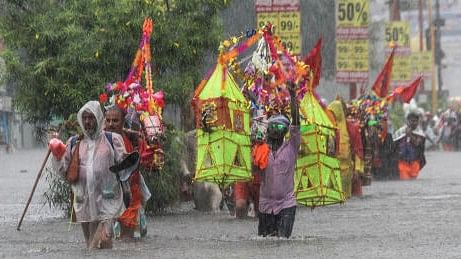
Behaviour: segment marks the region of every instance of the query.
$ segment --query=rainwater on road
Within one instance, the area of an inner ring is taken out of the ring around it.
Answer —
[[[461,161],[459,153],[427,152],[428,163],[416,181],[404,182],[400,181],[374,182],[368,187],[364,187],[364,197],[350,199],[345,204],[313,209],[298,206],[292,239],[257,238],[257,219],[237,220],[225,212],[205,213],[195,211],[190,203],[179,204],[170,214],[149,219],[147,237],[140,241],[115,241],[113,250],[86,250],[80,225],[70,225],[61,212],[44,205],[42,194],[47,185],[43,177],[39,183],[38,188],[20,231],[16,231],[16,227],[39,168],[46,154],[46,150],[17,151],[12,154],[0,153],[0,258],[80,258],[85,257],[110,258],[315,258],[461,258]]]

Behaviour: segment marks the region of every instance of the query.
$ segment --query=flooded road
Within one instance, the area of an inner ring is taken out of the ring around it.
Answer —
[[[364,197],[350,199],[345,204],[313,209],[298,207],[292,239],[257,238],[257,219],[236,220],[224,212],[214,213],[203,213],[195,211],[191,203],[183,203],[170,214],[149,219],[148,237],[138,242],[115,241],[113,250],[87,251],[79,225],[70,225],[60,212],[43,205],[41,193],[46,186],[44,178],[40,181],[38,189],[20,232],[16,231],[16,226],[34,181],[37,171],[46,152],[42,150],[31,150],[6,155],[0,152],[0,254],[0,258],[25,258],[32,257],[55,258],[79,258],[86,256],[101,258],[461,258],[461,161],[459,153],[427,153],[428,163],[416,181],[406,182],[395,181],[373,182],[371,186],[364,188]]]

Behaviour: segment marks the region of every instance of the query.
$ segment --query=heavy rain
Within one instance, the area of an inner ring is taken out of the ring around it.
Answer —
[[[212,0],[28,1],[0,0],[0,185],[0,258],[424,258],[461,258],[461,220],[461,176],[459,154],[461,147],[461,95],[457,74],[461,67],[461,0]]]

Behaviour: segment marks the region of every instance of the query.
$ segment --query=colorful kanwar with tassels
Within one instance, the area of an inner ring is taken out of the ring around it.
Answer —
[[[145,149],[141,152],[141,164],[149,169],[157,171],[163,169],[164,160],[164,156],[162,140],[164,136],[164,127],[162,115],[164,104],[164,95],[162,91],[154,93],[151,68],[152,57],[150,44],[151,34],[153,30],[154,23],[151,19],[145,18],[143,25],[143,31],[139,46],[125,81],[107,84],[104,93],[100,95],[100,102],[106,105],[115,105],[127,113],[128,125],[138,123],[144,127],[140,134],[147,144]],[[145,86],[143,88],[142,81],[144,75]]]
[[[335,152],[336,148],[335,143],[335,134],[336,128],[334,122],[331,121],[324,108],[315,95],[311,87],[304,97],[300,104],[301,119],[301,147],[298,156],[295,177],[295,191],[297,202],[306,206],[313,207],[334,204],[344,202],[346,198],[343,191],[339,160],[335,156]]]
[[[197,145],[197,158],[196,165],[195,180],[201,182],[209,182],[216,183],[222,188],[238,181],[251,181],[250,136],[249,105],[239,88],[232,75],[230,74],[226,65],[218,62],[211,76],[207,79],[197,88],[192,103],[195,112]]]
[[[124,128],[122,134],[125,147],[128,152],[138,151],[141,155],[140,164],[149,171],[158,171],[162,169],[164,161],[162,142],[164,135],[164,128],[162,120],[162,110],[164,106],[164,99],[163,92],[154,93],[151,72],[151,54],[150,41],[154,23],[152,19],[146,18],[143,23],[142,34],[138,49],[136,53],[125,81],[106,85],[104,93],[100,95],[100,102],[108,108],[112,106],[116,106],[126,114],[125,118],[125,124],[129,125],[128,128]],[[130,188],[131,198],[128,206],[124,212],[117,220],[114,225],[115,235],[118,238],[129,237],[139,238],[147,233],[143,204],[144,205],[151,195],[144,181],[143,177],[138,170],[135,170],[128,180]],[[135,124],[142,125],[142,128],[134,127]],[[143,88],[142,81],[144,76],[145,85]]]
[[[295,192],[299,203],[308,206],[319,206],[343,202],[344,198],[339,170],[339,163],[333,154],[328,154],[335,140],[335,127],[318,101],[312,85],[314,76],[320,74],[315,72],[320,69],[320,62],[316,62],[317,67],[312,72],[310,66],[290,54],[283,46],[279,38],[272,32],[272,26],[269,24],[251,36],[245,42],[238,44],[244,37],[234,37],[230,40],[223,41],[220,50],[229,49],[220,56],[218,64],[212,76],[219,79],[221,75],[216,75],[217,71],[226,71],[226,63],[232,72],[243,84],[243,91],[250,95],[253,109],[263,109],[265,117],[275,114],[289,114],[290,96],[287,87],[287,82],[292,82],[296,84],[297,100],[301,102],[300,108],[304,119],[302,127],[304,130],[301,150],[307,151],[298,157],[297,168],[295,179]],[[257,42],[258,46],[245,70],[240,69],[237,59],[243,52]],[[213,156],[213,150],[200,151],[200,139],[197,163],[197,173],[203,166],[205,158]],[[197,89],[195,94],[196,98],[204,91],[205,85],[213,80],[203,80]],[[201,125],[197,124],[197,128],[203,127],[205,119],[199,109],[196,108],[196,121],[202,121]],[[211,135],[199,128],[198,135],[199,139],[203,134]],[[223,81],[221,81],[221,88],[216,89],[223,90]],[[220,119],[210,120],[215,122]]]

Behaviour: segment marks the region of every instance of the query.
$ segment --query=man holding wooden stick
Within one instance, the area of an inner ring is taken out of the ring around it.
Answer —
[[[53,156],[52,163],[55,171],[66,178],[71,184],[73,195],[73,214],[75,214],[75,221],[81,223],[84,236],[88,248],[112,248],[112,233],[113,221],[123,213],[125,209],[121,187],[116,175],[109,170],[110,167],[121,162],[125,156],[126,152],[122,136],[116,133],[109,133],[102,130],[104,117],[99,102],[95,101],[89,101],[78,111],[77,118],[84,136],[75,136],[68,139],[64,153],[59,151],[58,145],[50,145],[50,149]],[[73,166],[77,169],[77,176],[73,176]]]

